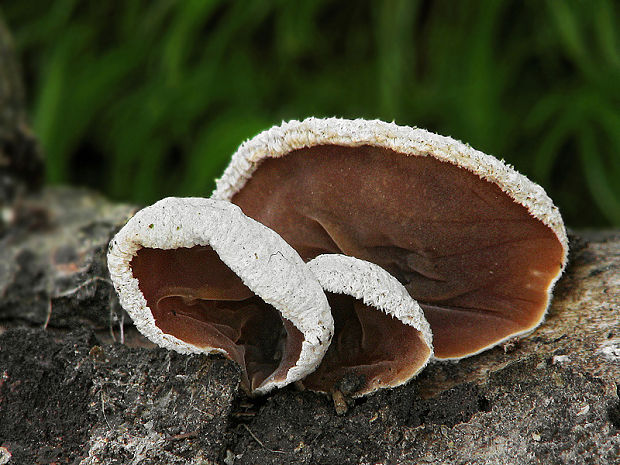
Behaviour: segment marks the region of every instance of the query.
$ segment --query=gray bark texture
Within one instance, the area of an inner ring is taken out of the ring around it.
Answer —
[[[134,206],[114,204],[89,191],[70,188],[37,189],[43,164],[25,122],[21,92],[4,27],[0,29],[0,465],[61,463],[82,464],[422,464],[620,464],[620,403],[618,397],[620,378],[620,231],[583,231],[570,234],[570,264],[555,290],[555,298],[545,323],[532,334],[457,363],[434,363],[408,385],[357,400],[328,397],[290,387],[265,397],[250,398],[242,391],[237,366],[219,357],[185,356],[155,347],[134,330],[129,318],[120,307],[107,273],[105,255],[110,238],[136,210]]]

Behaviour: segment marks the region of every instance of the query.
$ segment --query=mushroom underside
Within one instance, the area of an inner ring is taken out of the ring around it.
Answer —
[[[317,370],[306,377],[303,382],[305,386],[313,390],[327,392],[346,389],[348,394],[359,395],[373,391],[380,387],[397,386],[407,381],[425,365],[431,351],[418,330],[351,296],[327,292],[327,294],[335,324],[334,338],[326,354]],[[348,384],[342,387],[343,382]]]
[[[231,198],[246,214],[279,233],[307,261],[322,253],[343,253],[378,264],[398,279],[423,309],[432,328],[436,358],[458,358],[478,352],[506,338],[533,328],[542,320],[548,303],[550,289],[562,268],[564,252],[560,241],[552,230],[494,184],[465,169],[429,156],[404,155],[385,148],[370,146],[352,147],[323,145],[296,150],[280,157],[263,160],[243,188]]]
[[[207,352],[217,349],[223,351],[241,367],[243,382],[252,392],[268,378],[275,380],[285,379],[287,371],[298,361],[304,336],[290,321],[281,316],[277,310],[251,291],[233,271],[224,263],[210,246],[197,246],[190,248],[165,249],[140,248],[131,261],[132,272],[154,318],[156,326],[162,331]]]

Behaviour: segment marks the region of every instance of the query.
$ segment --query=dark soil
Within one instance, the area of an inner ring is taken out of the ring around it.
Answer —
[[[106,463],[127,463],[139,452],[140,444],[131,442],[132,437],[158,442],[161,450],[146,463],[184,463],[199,454],[214,461],[222,456],[227,443],[228,416],[238,384],[238,371],[232,363],[221,359],[198,356],[188,357],[161,349],[133,349],[120,344],[100,345],[91,331],[80,331],[57,335],[41,330],[15,329],[0,335],[0,433],[1,443],[12,455],[11,464],[57,463],[78,463],[89,454],[105,458]]]
[[[419,395],[417,383],[349,402],[348,411],[338,416],[330,398],[291,387],[264,398],[249,399],[239,387],[239,372],[233,363],[219,358],[182,355],[160,349],[131,348],[121,344],[101,344],[91,331],[55,332],[36,329],[11,329],[0,335],[0,445],[12,454],[9,464],[69,463],[74,464],[172,463],[297,464],[419,463],[432,458],[445,463],[465,463],[470,456],[475,463],[503,463],[498,459],[513,456],[513,463],[614,463],[620,451],[617,424],[618,399],[605,392],[605,382],[535,355],[509,364],[503,369],[493,373],[483,385],[465,382],[426,400]]]

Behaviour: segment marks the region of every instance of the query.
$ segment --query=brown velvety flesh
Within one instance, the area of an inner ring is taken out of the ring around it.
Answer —
[[[462,168],[430,157],[406,156],[386,149],[367,146],[360,147],[318,146],[292,152],[284,157],[264,160],[241,190],[232,199],[246,214],[276,231],[307,260],[323,253],[342,253],[377,263],[395,276],[421,305],[433,330],[435,355],[440,358],[456,358],[477,352],[511,335],[530,329],[540,321],[545,310],[549,286],[560,270],[563,256],[562,246],[552,230],[531,216],[525,207],[516,203],[497,186]]]
[[[332,342],[319,368],[304,379],[304,385],[312,390],[328,392],[338,389],[341,380],[348,379],[352,376],[359,381],[355,394],[361,395],[382,387],[395,386],[407,381],[417,372],[427,359],[430,351],[424,342],[419,331],[407,325],[375,308],[364,305],[361,301],[346,295],[327,293],[335,325],[335,330]]]
[[[207,246],[166,250],[146,248],[139,249],[131,264],[132,271],[152,313],[157,327],[185,342],[201,348],[221,348],[241,366],[245,385],[251,390],[257,388],[269,377],[279,380],[285,378],[289,368],[295,365],[300,353],[304,335],[287,320],[282,318],[277,310],[263,301],[244,285],[240,278],[223,263],[213,249]]]

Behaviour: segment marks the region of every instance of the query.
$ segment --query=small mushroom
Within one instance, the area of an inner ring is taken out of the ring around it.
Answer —
[[[333,331],[333,322],[326,297],[319,283],[300,257],[278,234],[244,215],[238,207],[227,202],[196,198],[166,198],[138,212],[111,241],[108,256],[109,271],[122,304],[143,334],[158,345],[184,353],[221,353],[237,362],[241,366],[244,385],[253,393],[263,393],[301,379],[317,367],[329,345]]]
[[[430,327],[419,306],[410,296],[405,288],[390,274],[375,264],[344,255],[324,254],[307,263],[327,294],[335,324],[334,338],[320,366],[303,380],[304,386],[316,391],[331,392],[338,390],[353,396],[366,395],[378,389],[395,387],[407,382],[426,366],[432,354],[432,337]]]
[[[560,214],[543,189],[502,162],[453,139],[422,130],[376,121],[311,118],[303,121],[292,121],[270,129],[241,145],[218,183],[212,198],[231,201],[240,206],[244,213],[278,232],[306,261],[325,253],[343,253],[378,264],[398,279],[421,306],[432,329],[436,358],[456,359],[475,354],[512,337],[530,332],[543,321],[554,284],[565,267],[568,248],[566,233]]]

